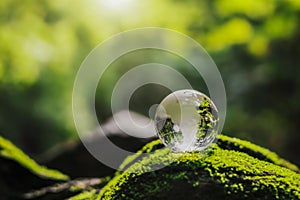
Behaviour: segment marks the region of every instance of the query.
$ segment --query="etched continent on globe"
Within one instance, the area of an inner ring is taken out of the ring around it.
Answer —
[[[214,140],[218,132],[218,115],[216,107],[210,99],[206,95],[194,90],[180,90],[170,94],[161,102],[156,111],[155,120],[156,127],[159,137],[165,145],[174,151],[181,152],[202,150],[208,147],[210,143]]]

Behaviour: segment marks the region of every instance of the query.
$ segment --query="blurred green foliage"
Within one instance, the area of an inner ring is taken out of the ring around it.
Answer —
[[[35,1],[25,0],[21,2],[14,0],[1,0],[0,5],[0,132],[31,153],[41,152],[62,141],[77,136],[72,119],[71,102],[73,81],[80,64],[88,53],[100,42],[118,32],[134,28],[149,26],[156,26],[174,29],[190,36],[199,42],[210,53],[220,70],[224,80],[228,98],[228,112],[224,132],[250,140],[258,144],[271,148],[287,158],[299,164],[300,140],[298,117],[300,113],[300,83],[299,79],[300,31],[299,27],[300,11],[300,1],[296,0],[221,0],[205,1],[187,0],[183,1],[173,0],[158,1],[132,0],[69,0],[61,1],[55,0]],[[110,97],[114,84],[124,72],[141,63],[159,61],[162,56],[168,58],[166,64],[178,67],[189,79],[194,87],[202,91],[206,91],[205,86],[198,77],[195,77],[188,64],[173,55],[137,51],[135,56],[128,55],[117,60],[106,72],[99,85],[96,101],[97,110],[101,111],[100,120],[105,120],[110,114]],[[157,103],[168,91],[164,88],[149,87],[146,91],[132,99],[132,109],[144,113],[153,103]],[[157,94],[150,98],[149,91]]]

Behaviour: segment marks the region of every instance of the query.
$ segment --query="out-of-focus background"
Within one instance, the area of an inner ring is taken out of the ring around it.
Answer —
[[[62,1],[56,0],[34,1],[0,0],[0,133],[34,157],[65,141],[78,139],[72,116],[72,88],[76,73],[82,61],[95,46],[112,35],[128,29],[150,26],[169,28],[184,33],[198,41],[210,54],[219,68],[225,84],[228,100],[228,110],[223,132],[229,135],[245,139],[268,148],[300,166],[300,116],[300,0],[208,0],[204,1],[192,0],[153,0],[149,1],[143,0],[66,0]],[[200,77],[196,77],[188,64],[175,56],[164,52],[145,50],[131,53],[118,59],[105,73],[99,84],[96,100],[96,108],[99,113],[99,121],[103,122],[111,115],[110,106],[111,93],[115,83],[125,72],[136,65],[151,62],[158,62],[163,57],[167,64],[175,67],[190,80],[192,86],[201,91],[208,92]],[[157,85],[148,85],[138,89],[132,97],[130,108],[147,116],[151,105],[160,101],[169,91]]]

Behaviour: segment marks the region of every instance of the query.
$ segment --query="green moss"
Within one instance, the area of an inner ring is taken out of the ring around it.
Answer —
[[[220,136],[217,144],[213,145],[210,149],[203,153],[199,152],[183,153],[174,153],[165,148],[160,149],[161,145],[160,141],[154,141],[148,144],[135,155],[128,157],[119,168],[126,171],[119,173],[104,187],[99,195],[103,199],[179,199],[186,198],[193,199],[197,198],[206,199],[300,199],[300,175],[295,172],[281,166],[287,165],[291,168],[297,169],[297,167],[280,158],[275,154],[265,149],[244,141],[230,138],[225,136]],[[164,168],[151,172],[146,172],[159,166]],[[154,152],[146,156],[141,154],[144,152]],[[232,148],[233,142],[235,146],[234,150],[224,149],[227,148]],[[252,156],[262,156],[263,159],[259,159]],[[239,152],[240,149],[246,152]]]
[[[259,146],[247,141],[235,138],[230,137],[220,134],[217,137],[217,143],[219,147],[223,149],[232,150],[240,152],[243,152],[251,156],[260,160],[267,161],[277,165],[285,167],[297,172],[300,172],[299,168],[295,165],[281,158],[275,153],[265,148]],[[126,158],[119,168],[119,171],[124,171],[131,164],[142,158],[142,154],[152,152],[165,146],[159,141],[161,140],[154,140],[146,145],[140,150],[135,154]],[[121,172],[117,172],[118,175]]]
[[[97,192],[94,188],[93,190],[87,191],[85,191],[77,195],[70,198],[68,199],[71,200],[81,200],[94,199],[98,200],[100,198],[96,197],[99,196],[95,193]]]
[[[49,169],[36,163],[35,161],[31,159],[18,148],[9,141],[0,136],[0,157],[2,157],[16,162],[33,173],[40,177],[55,180],[68,180],[69,178],[68,176],[60,172],[55,170]]]
[[[217,140],[217,144],[223,149],[228,149],[246,153],[252,156],[261,160],[267,161],[290,169],[297,172],[300,172],[299,168],[295,165],[281,158],[275,153],[267,149],[254,144],[244,140],[242,140],[235,138],[229,137],[221,134],[217,136],[218,142]]]
[[[165,147],[164,146],[160,140],[155,140],[145,145],[141,150],[137,151],[137,153],[127,157],[120,166],[118,172],[117,170],[116,175],[120,174],[123,171],[131,164],[136,162],[139,159],[141,159],[143,153],[147,153],[154,152],[154,151],[163,147]]]

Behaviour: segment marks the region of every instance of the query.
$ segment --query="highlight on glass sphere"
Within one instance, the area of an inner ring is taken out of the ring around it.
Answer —
[[[176,152],[181,152],[200,151],[206,149],[213,141],[218,133],[218,121],[219,121],[217,109],[213,102],[204,94],[195,90],[180,90],[172,93],[163,99],[157,108],[155,116],[155,125],[159,137],[165,146]]]

